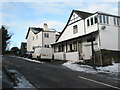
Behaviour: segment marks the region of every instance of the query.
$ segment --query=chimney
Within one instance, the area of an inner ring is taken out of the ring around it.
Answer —
[[[44,23],[43,27],[44,31],[48,31],[48,27],[47,23]]]

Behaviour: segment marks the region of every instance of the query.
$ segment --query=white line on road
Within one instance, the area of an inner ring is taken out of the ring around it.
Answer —
[[[114,86],[101,82],[97,81],[87,78],[80,76],[78,76],[79,78],[87,80],[93,82],[103,85],[113,88],[120,89],[119,87]]]

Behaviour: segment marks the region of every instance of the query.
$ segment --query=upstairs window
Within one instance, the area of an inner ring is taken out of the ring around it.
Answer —
[[[49,38],[49,33],[44,33],[44,37]]]
[[[101,24],[102,22],[102,16],[100,14],[99,18]]]
[[[119,18],[115,18],[114,16],[113,20],[114,18],[114,25],[119,26],[120,24],[120,19]]]
[[[78,32],[78,28],[76,24],[74,27],[73,25],[73,34],[79,33]]]
[[[38,39],[38,35],[36,35],[36,41]]]
[[[94,18],[95,22],[95,24],[98,23],[98,17],[96,15]]]
[[[120,23],[120,19],[118,17],[117,19],[117,24],[119,27]]]
[[[95,17],[91,17],[90,19],[87,19],[87,26],[93,25],[97,23],[98,23],[98,16],[93,16]]]
[[[33,39],[34,41],[34,37],[33,35]]]
[[[106,18],[107,24],[109,24],[109,19],[107,15]]]
[[[103,23],[106,23],[106,20],[104,14],[103,17]]]
[[[99,18],[100,23],[107,24],[109,24],[109,17],[104,15],[100,15]]]
[[[44,45],[45,48],[49,48],[49,45]]]
[[[91,20],[91,25],[93,25],[93,18],[89,19]]]
[[[87,26],[90,26],[89,19],[87,19]]]

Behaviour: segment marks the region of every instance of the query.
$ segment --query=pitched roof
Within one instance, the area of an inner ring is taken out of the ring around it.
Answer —
[[[92,13],[82,11],[74,10],[73,10],[75,13],[83,19],[84,19],[92,15]]]
[[[73,13],[75,12],[77,15],[83,19],[84,19],[92,15],[92,13],[85,12],[76,10],[73,10],[70,16],[66,25],[62,31],[60,35],[56,41],[57,42],[67,27],[69,23],[70,19],[71,18]]]
[[[30,27],[29,28],[26,36],[26,40],[29,34],[30,30],[35,34],[37,34],[42,31],[43,31],[43,28]]]

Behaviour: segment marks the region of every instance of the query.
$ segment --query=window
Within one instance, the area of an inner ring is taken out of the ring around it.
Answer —
[[[93,25],[93,18],[89,19],[91,20],[91,25]]]
[[[61,52],[61,46],[58,46],[58,52]]]
[[[103,14],[103,23],[106,23],[105,16]]]
[[[113,20],[114,18],[114,25],[115,25],[119,26],[120,24],[120,19],[119,18],[115,18],[114,16]]]
[[[98,23],[98,19],[96,15],[94,18],[95,22],[95,24]]]
[[[78,32],[78,28],[76,24],[74,27],[73,25],[73,34],[79,33]]]
[[[64,45],[59,45],[58,47],[58,51],[61,52],[65,51],[64,50]]]
[[[116,18],[114,18],[114,25],[116,25]]]
[[[49,34],[47,32],[47,36],[49,39]]]
[[[70,49],[70,53],[72,50],[72,44],[69,45]]]
[[[43,46],[46,48],[46,45]]]
[[[119,27],[120,24],[120,20],[119,22],[120,19],[118,17],[117,19],[117,24]]]
[[[109,17],[104,15],[100,15],[99,17],[100,23],[109,24]]]
[[[87,19],[87,26],[90,26],[89,19]]]
[[[34,37],[33,35],[33,39],[34,41]]]
[[[109,20],[108,16],[106,16],[107,24],[109,24]]]
[[[38,39],[38,35],[36,35],[36,41]]]
[[[44,37],[49,38],[49,33],[44,33]]]
[[[49,48],[49,45],[46,45],[47,48]]]
[[[77,49],[77,45],[75,41],[73,44],[73,46],[72,51],[76,51]]]
[[[49,45],[44,45],[45,48],[49,48]]]
[[[99,17],[100,23],[102,23],[102,16],[100,14]]]

